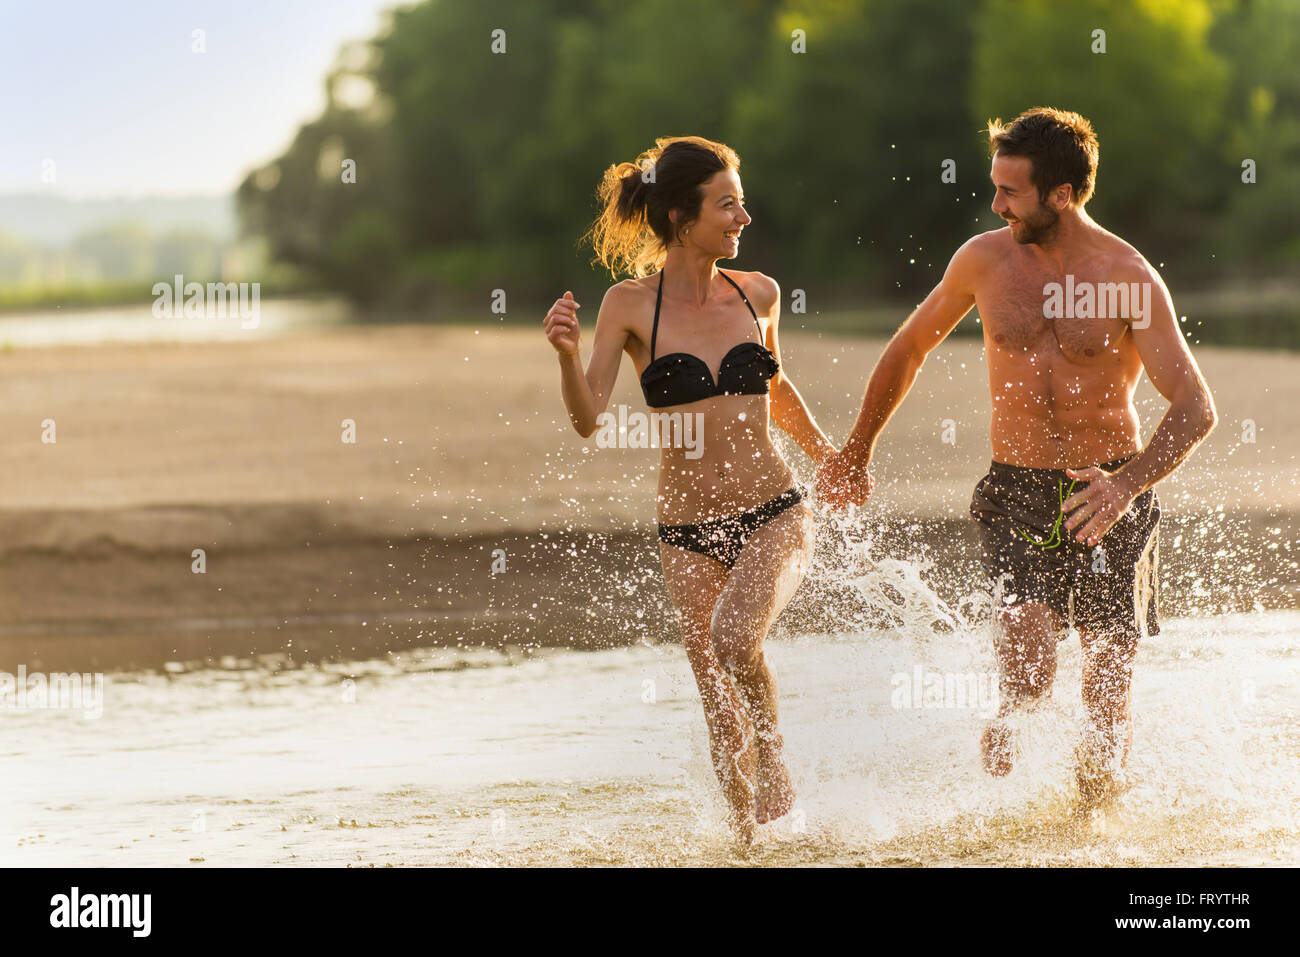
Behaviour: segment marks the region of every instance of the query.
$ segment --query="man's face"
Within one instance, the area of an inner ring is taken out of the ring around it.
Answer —
[[[993,156],[990,176],[995,188],[995,196],[991,209],[1009,224],[1013,238],[1020,244],[1043,243],[1055,234],[1059,217],[1057,210],[1040,202],[1037,188],[1032,181],[1032,160],[1022,156],[1006,156],[998,153]]]

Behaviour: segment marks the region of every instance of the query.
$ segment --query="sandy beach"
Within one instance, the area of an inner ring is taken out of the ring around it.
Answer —
[[[485,327],[412,325],[341,327],[249,340],[24,347],[0,352],[0,460],[10,478],[0,493],[0,569],[8,585],[0,602],[0,668],[24,661],[52,667],[156,665],[163,660],[263,654],[371,654],[388,646],[478,640],[583,644],[581,628],[545,629],[546,610],[563,606],[555,591],[580,575],[583,549],[601,549],[603,566],[617,571],[592,597],[635,617],[663,604],[651,537],[657,451],[600,448],[572,433],[558,397],[555,362],[538,330]],[[1235,593],[1239,605],[1293,603],[1295,522],[1300,496],[1294,473],[1300,422],[1300,387],[1290,354],[1198,348],[1196,354],[1214,391],[1222,425],[1177,475],[1159,488],[1171,526],[1186,526],[1188,541],[1164,550],[1171,572],[1213,594],[1212,569],[1227,559],[1259,579],[1259,596]],[[860,519],[926,540],[938,528],[963,537],[969,494],[989,462],[987,383],[978,340],[954,337],[937,350],[882,441],[876,464],[877,494]],[[784,364],[832,439],[843,440],[882,341],[801,333],[793,320],[783,334]],[[1138,393],[1145,436],[1166,406],[1145,379]],[[643,407],[626,359],[613,402]],[[782,435],[782,446],[805,481],[813,475],[807,459]],[[506,552],[507,573],[490,573],[496,549]],[[194,549],[203,549],[206,573],[193,573]]]

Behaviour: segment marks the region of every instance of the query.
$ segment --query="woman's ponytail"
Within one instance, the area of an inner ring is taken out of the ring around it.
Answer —
[[[668,213],[673,209],[679,210],[679,227],[698,217],[701,200],[699,186],[717,172],[727,168],[739,169],[739,157],[728,146],[698,137],[664,137],[656,140],[656,146],[641,153],[634,162],[615,163],[605,170],[597,191],[600,213],[584,237],[596,251],[592,264],[600,263],[615,277],[624,272],[640,278],[661,267],[669,245],[676,240],[676,229]]]

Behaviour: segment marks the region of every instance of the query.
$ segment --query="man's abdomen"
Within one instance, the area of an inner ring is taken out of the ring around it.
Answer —
[[[1141,450],[1136,410],[1118,410],[1119,414],[1062,421],[1060,417],[1048,418],[994,408],[990,432],[993,459],[1007,464],[1036,468],[1080,468],[1111,461]]]
[[[1019,357],[990,355],[990,391],[993,405],[990,436],[994,460],[1009,464],[1038,468],[1084,467],[1116,459],[1141,449],[1139,419],[1132,398],[1141,365],[1110,363],[1087,366],[1069,361],[1054,349]]]

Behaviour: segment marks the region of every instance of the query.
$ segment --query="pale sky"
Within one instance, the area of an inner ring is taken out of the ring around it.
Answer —
[[[0,194],[50,191],[73,198],[227,192],[234,189],[248,170],[273,158],[287,146],[300,123],[317,116],[324,105],[323,80],[343,42],[373,36],[382,24],[381,11],[399,4],[387,0],[0,0]],[[206,54],[191,52],[195,29],[206,30]],[[55,185],[41,182],[46,159],[54,160]]]

